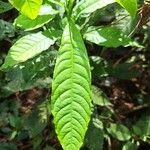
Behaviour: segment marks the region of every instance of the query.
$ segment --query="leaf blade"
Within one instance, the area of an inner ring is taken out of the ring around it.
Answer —
[[[109,128],[107,128],[108,133],[110,134],[115,138],[121,141],[126,141],[130,139],[131,138],[131,134],[128,128],[122,124],[119,124],[111,123]]]
[[[24,0],[20,2],[20,0],[9,0],[10,3],[19,11],[24,15],[30,18],[31,19],[35,19],[37,16],[39,12],[40,8],[40,7],[42,4],[43,0]]]
[[[22,14],[15,19],[14,25],[18,27],[22,28],[26,31],[28,31],[36,29],[41,27],[45,24],[51,21],[55,16],[55,15],[59,12],[53,9],[52,8],[52,7],[47,5],[43,5],[43,7],[42,5],[38,16],[34,20],[27,17],[23,15]],[[48,11],[44,12],[43,11],[44,9],[48,9]]]
[[[39,32],[39,33],[27,35],[19,39],[10,49],[7,56],[6,57],[5,61],[1,68],[1,69],[5,69],[9,67],[11,67],[17,64],[25,61],[39,54],[43,51],[48,49],[49,47],[49,46],[53,45],[56,39],[51,39],[46,36],[41,32]]]
[[[98,9],[100,9],[107,6],[107,5],[111,4],[115,2],[115,0],[106,0],[108,1],[104,0],[84,0],[80,1],[78,5],[75,7],[74,11],[74,15],[76,19],[81,15],[86,14],[92,13],[93,12],[97,10]]]
[[[53,116],[57,134],[62,146],[66,150],[78,150],[81,146],[83,142],[86,130],[87,130],[88,123],[90,119],[90,104],[91,100],[90,83],[90,70],[89,63],[85,47],[79,32],[73,23],[69,23],[66,27],[63,34],[61,46],[56,63],[54,74],[52,86],[52,97],[51,108]]]
[[[0,14],[1,14],[8,11],[13,8],[10,3],[5,2],[1,1],[0,2]]]
[[[116,0],[117,4],[118,3],[127,10],[129,14],[133,17],[136,15],[137,9],[137,0]]]
[[[132,43],[130,38],[126,35],[121,32],[118,28],[114,27],[102,27],[96,28],[98,27],[92,27],[92,26],[85,32],[84,37],[87,41],[97,44],[98,45],[99,45],[107,47],[113,47],[115,48],[119,46],[126,46]]]

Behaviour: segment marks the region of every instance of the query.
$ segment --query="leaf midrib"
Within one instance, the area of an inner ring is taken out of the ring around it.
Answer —
[[[69,33],[70,43],[72,48],[71,49],[71,94],[72,96],[74,92],[73,91],[73,81],[74,67],[74,50],[73,43],[72,38],[73,40],[72,35],[72,31],[71,33],[72,29],[71,31],[71,26],[69,23]],[[73,108],[72,110],[73,106],[72,108],[73,103],[73,99],[71,97],[71,105],[70,103],[71,107],[70,105],[71,109],[71,114],[70,112],[71,118],[71,122],[70,120],[71,124],[71,135],[73,134],[73,127],[72,123],[73,113]],[[71,136],[71,140],[72,142],[73,140],[72,141],[73,137],[73,136]],[[72,143],[71,144],[72,146]]]

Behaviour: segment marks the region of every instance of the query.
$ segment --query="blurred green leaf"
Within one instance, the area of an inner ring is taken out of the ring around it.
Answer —
[[[107,128],[108,133],[113,137],[121,141],[126,141],[130,139],[131,138],[131,134],[128,128],[125,126],[121,124],[119,124],[111,123],[109,128]]]
[[[1,142],[0,145],[0,149],[3,150],[18,150],[17,147],[17,145],[12,143],[5,143]]]
[[[17,133],[17,131],[13,131],[10,136],[10,140],[12,140],[16,137]]]
[[[21,117],[17,116],[12,115],[14,114],[9,114],[8,118],[9,116],[9,122],[11,126],[18,130],[19,129],[23,126],[22,125],[23,121]]]
[[[1,88],[1,93],[4,93],[0,96],[6,97],[18,91],[21,91],[30,89],[34,87],[44,88],[48,88],[51,82],[51,78],[50,75],[52,74],[55,63],[55,58],[57,54],[58,53],[54,50],[48,50],[28,61],[18,65],[18,66],[15,67],[10,69],[6,72],[6,78],[7,84],[6,84],[2,87]]]
[[[116,12],[116,20],[114,20],[113,25],[114,26],[120,29],[121,31],[127,35],[128,35],[134,30],[136,25],[137,25],[138,21],[138,17],[136,17],[132,18],[125,9],[121,8],[122,9],[117,9]]]
[[[58,12],[59,11],[54,10],[50,5],[42,5],[40,9],[39,15],[38,15],[36,19],[33,20],[21,14],[21,15],[16,18],[14,24],[18,27],[22,28],[26,31],[28,31],[36,29],[41,27],[45,24],[52,20]]]
[[[129,142],[128,142],[124,144],[122,150],[138,150],[138,146],[136,144]]]
[[[8,54],[5,59],[5,61],[1,68],[1,69],[5,69],[9,67],[11,67],[19,63],[24,62],[27,60],[36,56],[42,52],[46,50],[52,45],[54,44],[57,38],[56,39],[53,35],[49,35],[49,32],[47,31],[43,31],[45,32],[40,32],[28,35],[25,36],[19,39],[10,49]]]
[[[37,110],[33,110],[31,115],[28,117],[24,118],[25,122],[24,125],[26,130],[27,129],[28,130],[30,137],[31,138],[35,138],[33,137],[39,136],[46,126],[48,124],[46,123],[41,122],[39,116],[39,112]]]
[[[1,19],[0,20],[0,40],[7,39],[15,36],[15,29],[12,24]]]
[[[142,116],[133,127],[134,134],[141,136],[150,136],[150,115],[144,115],[146,116]]]
[[[6,2],[0,1],[0,14],[10,10],[13,8],[10,3]]]
[[[92,99],[94,104],[101,106],[111,106],[112,105],[106,96],[102,91],[102,90],[95,86],[92,86]]]
[[[104,76],[108,76],[108,70],[107,72],[108,65],[105,60],[98,56],[91,56],[90,59],[90,64],[92,68],[92,72],[93,76],[104,77]]]
[[[92,26],[88,28],[84,35],[84,38],[88,41],[102,46],[109,47],[113,47],[115,48],[121,46],[126,46],[130,45],[131,42],[132,44],[132,40],[123,33],[122,34],[121,30],[115,27],[96,27]]]
[[[103,143],[104,137],[103,133],[104,134],[102,129],[96,125],[95,127],[94,123],[95,124],[92,119],[89,124],[89,127],[87,133],[86,132],[85,143],[86,147],[91,150],[102,150],[103,148]],[[100,125],[101,127],[101,124]]]
[[[137,11],[137,0],[116,0],[116,2],[117,2],[129,12],[132,17],[134,17]]]
[[[35,19],[37,16],[39,12],[40,8],[40,7],[42,4],[43,0],[21,0],[23,1],[17,0],[9,0],[10,3],[19,11],[26,16],[32,19]]]
[[[34,138],[32,141],[33,146],[33,150],[39,150],[37,149],[41,150],[40,145],[42,142],[42,135],[39,135],[35,137]]]
[[[45,101],[38,105],[39,115],[40,120],[43,124],[43,122],[47,122],[48,120],[48,116],[51,111],[49,107],[49,101],[46,99]]]

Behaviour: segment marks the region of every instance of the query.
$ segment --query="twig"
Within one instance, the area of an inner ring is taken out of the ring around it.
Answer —
[[[150,103],[146,103],[148,104],[139,105],[132,108],[133,109],[123,113],[124,114],[129,114],[134,112],[137,111],[150,107]]]

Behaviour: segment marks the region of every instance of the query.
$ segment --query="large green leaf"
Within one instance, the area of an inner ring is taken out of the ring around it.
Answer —
[[[55,67],[53,80],[52,87],[52,98],[51,107],[52,113],[54,117],[54,121],[58,137],[64,150],[79,150],[83,142],[90,118],[91,111],[90,110],[91,97],[90,82],[91,79],[89,62],[85,47],[82,39],[80,33],[73,22],[69,22],[66,26],[62,37],[61,46],[59,50],[58,56]]]
[[[100,9],[107,6],[107,5],[111,4],[115,2],[115,0],[81,0],[77,5],[74,10],[74,15],[76,19],[81,15],[88,14],[89,14],[97,10],[98,9]]]
[[[42,5],[40,9],[40,11],[38,17],[35,19],[34,20],[27,17],[21,14],[19,17],[17,17],[14,23],[17,26],[22,28],[27,31],[31,30],[36,29],[43,26],[45,24],[52,20],[58,12],[59,11],[57,11],[53,9],[52,8],[50,5]]]
[[[39,12],[41,4],[42,4],[43,0],[9,0],[10,3],[19,11],[24,15],[30,18],[31,19],[35,19],[37,16]]]
[[[109,47],[117,47],[123,45],[121,46],[126,46],[131,44],[133,43],[130,38],[125,35],[125,34],[121,32],[121,30],[115,27],[102,27],[96,28],[98,27],[89,27],[85,34],[84,33],[84,38],[88,41],[102,46]]]
[[[129,12],[132,17],[134,17],[137,11],[137,0],[116,0],[116,2],[117,2]]]
[[[39,54],[43,51],[48,49],[49,47],[49,46],[53,45],[56,39],[57,38],[53,38],[47,37],[47,32],[44,33],[40,32],[39,33],[27,35],[21,38],[11,47],[7,56],[6,55],[5,63],[3,64],[1,69],[8,68],[6,67],[11,67],[21,62],[23,62]]]

